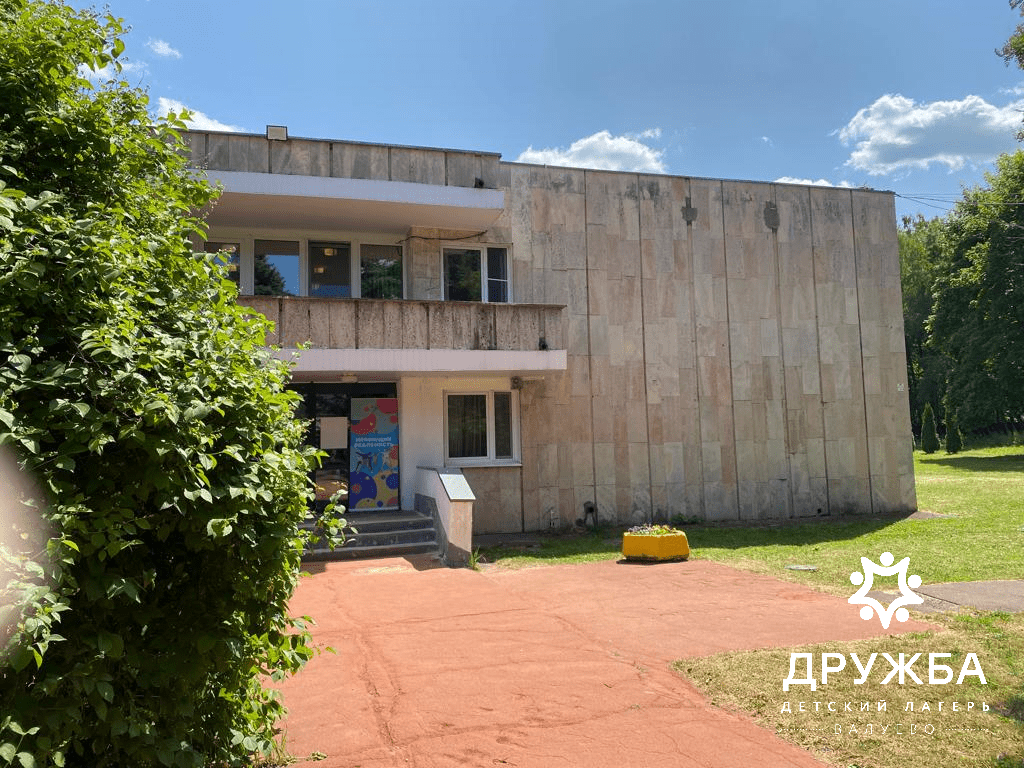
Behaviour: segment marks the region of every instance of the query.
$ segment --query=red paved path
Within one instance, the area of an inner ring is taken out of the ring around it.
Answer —
[[[926,629],[921,623],[897,624],[884,633],[877,620],[863,621],[846,601],[795,585],[701,560],[645,566],[612,562],[482,572],[431,567],[428,559],[396,559],[315,564],[321,572],[303,581],[292,602],[293,611],[316,617],[315,642],[335,648],[338,654],[321,654],[283,688],[291,714],[287,722],[287,748],[293,755],[328,754],[327,760],[302,764],[322,768],[494,766],[674,767],[821,766],[816,760],[745,718],[712,707],[668,666],[675,659],[734,650],[861,638]],[[781,683],[788,670],[765,669],[766,677],[779,680],[779,700],[814,698],[805,685],[799,693],[782,694]]]

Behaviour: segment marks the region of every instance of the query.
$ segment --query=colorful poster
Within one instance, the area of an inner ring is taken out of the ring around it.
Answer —
[[[398,398],[353,398],[351,402],[350,419],[350,475],[348,508],[354,510],[391,510],[400,508],[399,491],[399,449]]]

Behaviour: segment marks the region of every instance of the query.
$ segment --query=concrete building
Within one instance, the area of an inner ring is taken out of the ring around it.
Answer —
[[[293,138],[272,126],[266,135],[189,132],[192,164],[225,189],[209,216],[209,251],[226,249],[236,266],[242,302],[276,322],[272,343],[289,355],[300,345],[293,381],[306,398],[302,416],[316,419],[312,437],[331,453],[319,480],[325,488],[381,482],[369,507],[440,510],[442,537],[461,553],[474,533],[534,531],[570,525],[593,503],[600,521],[626,524],[679,517],[730,522],[909,511],[916,507],[893,194],[885,192],[560,168],[503,162],[497,154]],[[379,427],[385,422],[396,427],[386,440]]]

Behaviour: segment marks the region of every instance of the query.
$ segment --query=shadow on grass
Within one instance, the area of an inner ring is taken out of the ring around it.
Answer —
[[[1002,705],[997,705],[996,708],[999,713],[1004,716],[1022,723],[1024,723],[1024,693],[1020,693],[1009,697]]]
[[[801,546],[849,540],[878,531],[904,520],[906,516],[888,516],[867,518],[858,516],[852,517],[817,519],[806,522],[788,522],[784,524],[749,527],[702,525],[691,526],[686,529],[691,547],[711,547],[725,549],[739,549],[754,546],[776,545]]]
[[[927,457],[920,460],[924,463],[938,465],[954,469],[972,472],[1024,472],[1024,453],[1020,454],[988,456],[949,456],[941,458],[933,458]]]
[[[517,541],[506,544],[496,544],[479,548],[486,562],[493,563],[509,558],[543,561],[550,560],[568,561],[588,559],[588,556],[620,556],[622,528],[613,528],[609,526],[601,526],[597,529],[584,532],[569,532],[539,533],[531,535],[529,542]]]
[[[698,550],[702,547],[726,549],[740,549],[752,546],[776,545],[799,546],[848,540],[883,529],[901,521],[907,516],[889,516],[868,518],[857,516],[838,518],[819,518],[804,522],[737,526],[701,523],[691,523],[678,526],[687,533],[691,548]],[[581,561],[603,555],[609,559],[621,557],[621,536],[624,528],[602,527],[596,530],[579,533],[537,534],[535,543],[490,546],[481,549],[488,562],[495,563],[507,558],[514,558],[535,561],[556,561],[571,562],[577,558]]]

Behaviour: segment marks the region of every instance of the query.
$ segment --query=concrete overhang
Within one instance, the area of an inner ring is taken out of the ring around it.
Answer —
[[[208,215],[209,224],[218,226],[366,231],[375,231],[405,234],[411,226],[481,232],[491,226],[504,209],[504,191],[392,181],[212,170],[200,172],[211,184],[223,186],[223,193]]]
[[[350,373],[373,378],[399,378],[404,375],[453,377],[490,375],[535,376],[565,371],[567,367],[567,350],[521,351],[423,349],[317,349],[282,349],[274,353],[276,357],[293,361],[292,373],[296,378],[325,379]]]

